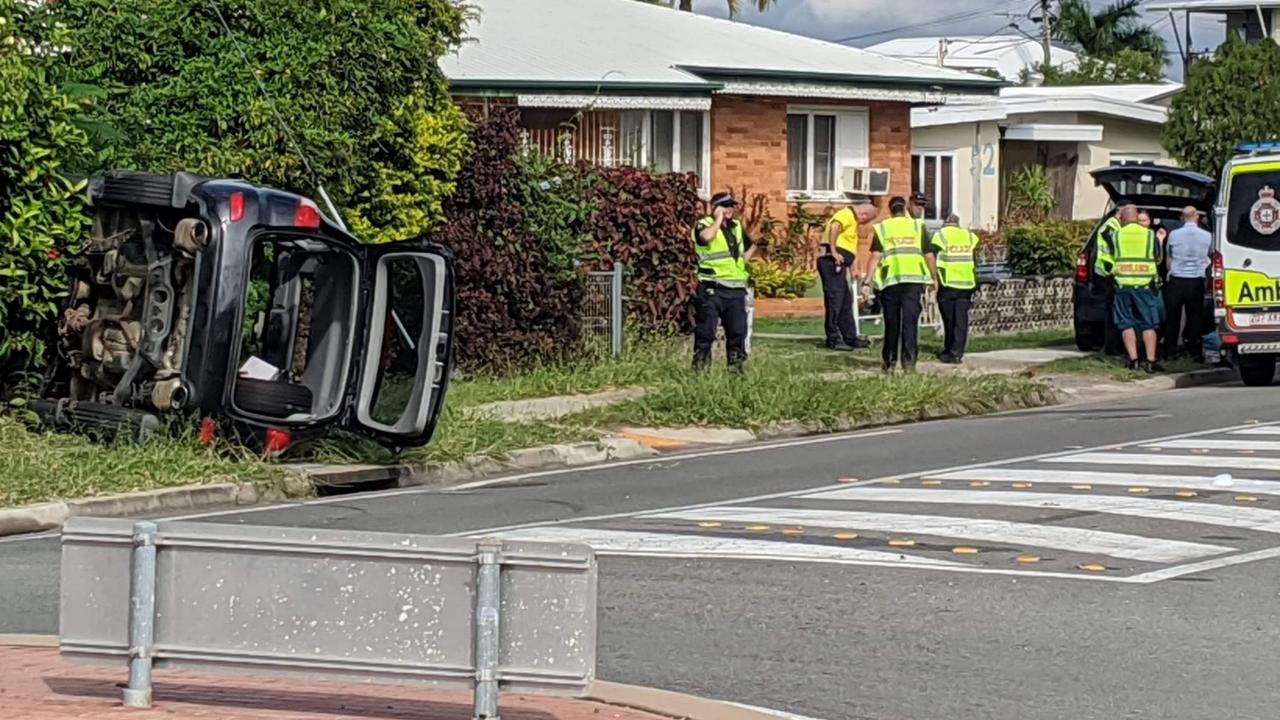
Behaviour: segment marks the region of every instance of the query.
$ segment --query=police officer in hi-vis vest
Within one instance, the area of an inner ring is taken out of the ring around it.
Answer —
[[[954,213],[946,218],[944,226],[932,237],[931,246],[935,253],[930,263],[944,330],[944,348],[938,357],[943,364],[960,364],[967,344],[970,308],[977,285],[975,254],[979,239],[973,232],[959,226],[960,218]]]
[[[709,364],[718,324],[724,324],[727,360],[730,368],[741,370],[746,360],[747,315],[746,300],[748,281],[747,261],[754,252],[750,238],[746,234],[741,222],[735,220],[736,200],[728,193],[718,193],[711,198],[712,215],[698,220],[691,233],[698,260],[699,287],[695,300],[696,320],[694,350],[694,367],[701,370]]]
[[[1117,213],[1119,229],[1105,228],[1098,240],[1095,275],[1114,279],[1115,289],[1112,311],[1114,324],[1120,332],[1127,355],[1129,369],[1136,370],[1139,366],[1138,336],[1140,333],[1146,360],[1142,367],[1149,373],[1162,372],[1163,368],[1157,361],[1157,331],[1161,324],[1163,307],[1158,291],[1158,265],[1160,261],[1160,247],[1154,232],[1140,223],[1138,209],[1131,204],[1121,204]]]
[[[915,372],[918,348],[918,326],[923,292],[932,279],[926,255],[934,253],[926,237],[924,222],[907,214],[907,203],[903,197],[893,197],[889,205],[892,217],[876,226],[872,249],[873,282],[878,292],[884,320],[884,343],[882,351],[882,370],[890,373],[900,358],[904,372]]]

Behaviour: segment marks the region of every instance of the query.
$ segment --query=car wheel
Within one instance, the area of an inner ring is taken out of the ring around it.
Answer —
[[[1092,352],[1101,349],[1104,343],[1105,325],[1097,323],[1076,322],[1074,330],[1076,347],[1081,351]]]
[[[237,407],[244,411],[266,416],[283,418],[295,414],[311,412],[313,399],[311,390],[303,385],[281,382],[274,382],[241,377],[236,380],[234,401]]]
[[[1276,368],[1276,357],[1240,357],[1238,361],[1238,369],[1242,382],[1248,386],[1269,386],[1274,382]]]

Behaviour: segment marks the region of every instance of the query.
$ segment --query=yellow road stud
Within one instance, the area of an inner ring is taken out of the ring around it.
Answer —
[[[858,538],[860,536],[856,533],[852,532],[836,532],[832,537],[837,540],[853,540]]]
[[[987,481],[973,481],[969,483],[970,487],[981,488],[990,487],[991,483]]]
[[[712,528],[720,528],[723,523],[712,521],[698,523],[698,527],[711,529]]]
[[[952,552],[955,554],[964,555],[972,555],[978,553],[978,549],[973,547],[963,546],[958,546],[953,548]]]
[[[763,532],[769,530],[770,526],[768,525],[749,525],[746,529],[752,532]]]
[[[1090,572],[1105,572],[1107,567],[1099,563],[1083,563],[1078,566],[1079,569]]]
[[[1198,497],[1198,492],[1191,490],[1181,490],[1176,492],[1176,496],[1184,498],[1193,498]]]
[[[943,481],[939,480],[925,480],[921,483],[925,486],[941,486]]]
[[[1020,482],[1011,483],[1011,487],[1015,489],[1027,489],[1032,487],[1032,483]]]
[[[788,536],[799,536],[804,534],[805,530],[802,528],[787,528],[782,530],[782,534]]]
[[[915,541],[908,539],[892,539],[887,543],[891,546],[896,547],[911,547],[915,545]]]
[[[854,483],[858,482],[858,479],[854,478],[842,478],[838,479],[838,483],[846,483],[844,484]]]
[[[1022,555],[1016,558],[1016,562],[1023,564],[1032,564],[1039,563],[1041,559],[1039,556],[1027,554],[1026,555]]]
[[[1236,502],[1251,503],[1258,502],[1259,498],[1255,496],[1245,495],[1240,495],[1235,497]]]
[[[1092,490],[1092,486],[1089,484],[1076,484],[1071,486],[1073,490],[1084,491]]]
[[[1145,487],[1130,487],[1128,490],[1129,493],[1134,494],[1145,494],[1150,492],[1150,489]]]

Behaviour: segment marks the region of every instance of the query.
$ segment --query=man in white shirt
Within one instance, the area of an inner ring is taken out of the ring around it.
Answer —
[[[1182,226],[1172,231],[1167,237],[1165,254],[1168,274],[1163,290],[1166,313],[1164,333],[1166,359],[1171,359],[1178,353],[1180,334],[1182,338],[1182,349],[1193,358],[1202,358],[1201,341],[1205,328],[1205,289],[1212,245],[1212,235],[1199,225],[1202,214],[1196,207],[1187,206],[1182,213]]]

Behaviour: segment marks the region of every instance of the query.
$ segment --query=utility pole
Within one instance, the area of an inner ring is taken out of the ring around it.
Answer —
[[[1047,72],[1052,66],[1052,25],[1053,19],[1051,13],[1051,0],[1040,0],[1041,20],[1043,51],[1043,70]]]

